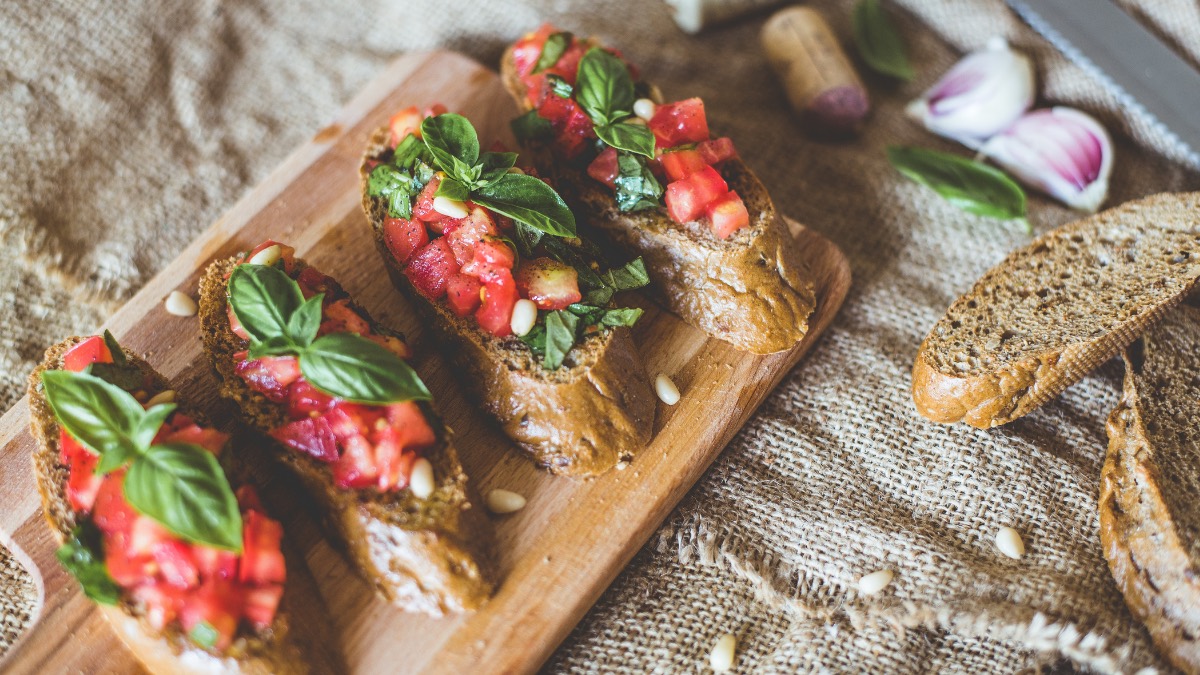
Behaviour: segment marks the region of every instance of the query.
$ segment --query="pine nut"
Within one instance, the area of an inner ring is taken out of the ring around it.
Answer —
[[[176,316],[187,317],[195,315],[197,311],[197,304],[191,297],[179,291],[172,291],[167,297],[164,304],[167,312]]]
[[[660,373],[656,378],[654,384],[656,392],[661,401],[667,405],[675,405],[680,399],[680,393],[677,387],[671,378],[665,374]]]
[[[159,404],[170,403],[174,402],[176,399],[176,391],[169,389],[158,393],[151,398],[145,403],[145,407],[149,408]]]
[[[1018,532],[1013,528],[1005,526],[999,529],[996,535],[995,544],[1002,554],[1013,559],[1020,559],[1023,555],[1025,551],[1023,540]]]
[[[511,329],[514,334],[518,336],[522,336],[527,335],[534,326],[537,320],[538,314],[538,309],[536,305],[532,300],[526,299],[518,299],[513,308],[510,324]]]
[[[414,462],[409,479],[409,486],[414,496],[420,499],[426,499],[432,495],[435,489],[433,468],[431,463],[426,458],[419,458]]]
[[[733,668],[735,662],[736,656],[737,641],[735,636],[731,634],[724,634],[715,643],[710,654],[710,665],[715,672],[726,672]]]
[[[887,569],[874,572],[866,575],[861,578],[858,583],[860,592],[865,595],[872,595],[881,591],[889,585],[893,579],[894,575],[892,571]]]
[[[448,217],[455,218],[464,218],[469,214],[465,202],[456,200],[443,196],[435,196],[433,202],[433,209],[437,212]]]
[[[656,110],[656,106],[654,102],[646,97],[635,101],[633,105],[633,112],[635,116],[643,120],[648,121],[654,116]]]
[[[248,260],[249,264],[268,266],[272,265],[278,261],[281,257],[281,245],[275,244],[265,248],[257,253]]]
[[[523,175],[525,174],[524,170],[516,166],[508,168],[507,173],[514,174],[519,174]]]
[[[518,493],[502,489],[493,489],[487,495],[486,500],[488,509],[495,514],[506,514],[515,512],[520,510],[525,506],[526,502],[525,498]]]

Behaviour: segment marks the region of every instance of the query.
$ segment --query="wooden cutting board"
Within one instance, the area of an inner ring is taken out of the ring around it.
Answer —
[[[291,546],[303,551],[328,610],[317,599],[304,621],[317,623],[342,652],[352,672],[509,673],[534,671],[545,661],[774,387],[811,347],[841,305],[851,281],[847,262],[837,247],[816,233],[791,223],[817,284],[818,305],[807,340],[789,352],[762,357],[739,352],[647,304],[634,333],[650,374],[670,373],[683,395],[673,408],[659,403],[653,443],[626,468],[589,481],[551,477],[517,454],[495,426],[468,405],[429,332],[389,282],[360,211],[357,166],[367,137],[401,107],[441,102],[473,120],[483,140],[507,137],[507,121],[517,113],[495,73],[461,55],[445,51],[402,56],[351,102],[337,117],[203,234],[106,323],[125,346],[139,353],[217,420],[227,420],[230,412],[215,400],[215,380],[201,352],[198,320],[167,315],[161,301],[174,289],[195,297],[198,278],[207,263],[272,238],[295,246],[299,255],[334,277],[378,319],[406,333],[417,354],[414,365],[435,395],[436,405],[456,436],[465,467],[482,495],[492,488],[511,489],[528,497],[524,511],[493,518],[501,583],[495,597],[475,615],[434,620],[393,610],[360,581],[283,488],[267,486],[264,496],[285,524]],[[0,529],[28,554],[45,589],[38,618],[0,667],[6,672],[137,672],[137,661],[54,558],[55,544],[45,524],[33,480],[27,402],[22,400],[0,420]],[[47,345],[66,336],[47,335]]]

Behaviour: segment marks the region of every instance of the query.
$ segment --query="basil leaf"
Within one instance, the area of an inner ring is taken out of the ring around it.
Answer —
[[[145,376],[137,367],[129,364],[105,363],[96,362],[89,365],[85,372],[95,376],[126,391],[133,391],[142,388],[145,382]]]
[[[319,293],[305,300],[289,318],[283,335],[301,347],[309,345],[316,338],[322,319],[322,313],[324,293]]]
[[[388,196],[397,188],[408,183],[410,177],[405,173],[388,164],[378,164],[371,172],[368,178],[368,196]]]
[[[518,250],[521,255],[525,257],[532,257],[534,249],[543,239],[544,232],[525,223],[520,221],[515,221],[515,227],[516,241],[518,245]]]
[[[127,364],[127,358],[123,349],[109,330],[105,330],[103,334],[103,338],[109,350],[113,360],[112,363],[118,366],[123,366]]]
[[[633,326],[643,313],[643,310],[639,308],[617,308],[606,310],[600,320],[600,325],[604,326],[613,327],[623,326],[628,327]]]
[[[70,538],[56,552],[56,557],[67,571],[78,581],[87,597],[101,604],[114,605],[120,600],[120,590],[108,572],[102,549],[102,539],[99,531],[90,520],[83,522],[72,530]]]
[[[860,55],[868,66],[876,72],[906,81],[911,80],[914,74],[907,55],[903,40],[897,30],[881,7],[879,0],[859,0],[853,11],[853,32],[856,45]]]
[[[177,408],[176,403],[162,403],[154,406],[146,410],[144,415],[136,427],[134,437],[138,448],[149,448],[158,432],[167,419]]]
[[[477,187],[481,187],[500,179],[514,166],[518,157],[517,153],[507,152],[488,152],[483,154],[480,161],[482,168]]]
[[[650,158],[654,158],[655,142],[655,137],[647,126],[625,122],[615,124],[595,126],[595,131],[598,137],[607,144],[619,150],[623,150]]]
[[[139,452],[146,446],[137,442],[139,424],[147,413],[131,394],[93,375],[59,370],[51,370],[42,372],[41,377],[46,398],[60,425],[86,448],[102,456],[110,452],[126,455]]]
[[[572,42],[573,35],[569,32],[556,32],[547,37],[531,74],[537,74],[555,65]]]
[[[535,356],[544,356],[546,348],[546,329],[544,323],[537,323],[525,336],[519,336],[519,339],[527,345]]]
[[[635,100],[634,86],[628,68],[622,60],[599,47],[592,47],[580,61],[575,89],[576,93],[575,99],[596,125],[605,125],[614,123],[632,113],[632,107]]]
[[[553,74],[547,75],[547,84],[549,85],[551,93],[565,99],[571,98],[573,91],[572,85],[563,78]]]
[[[279,268],[272,266],[241,264],[234,268],[227,285],[229,300],[235,316],[243,328],[252,339],[262,342],[276,336],[285,334],[290,317],[305,301],[298,284]]]
[[[249,360],[253,360],[268,356],[277,356],[298,354],[304,348],[298,345],[290,338],[284,335],[279,335],[262,342],[255,341],[251,344],[247,355]]]
[[[569,312],[559,310],[547,313],[545,323],[546,339],[543,363],[545,368],[552,371],[558,369],[562,364],[567,354],[575,343],[578,318]]]
[[[649,284],[650,280],[643,259],[639,257],[619,268],[613,268],[600,275],[604,283],[617,291],[631,290],[643,287]]]
[[[542,244],[548,254],[553,258],[572,267],[576,270],[581,289],[590,289],[603,284],[600,277],[591,267],[588,261],[576,247],[569,245],[559,238],[550,237],[542,239]],[[593,257],[599,257],[598,250]]]
[[[454,113],[448,113],[424,119],[421,125],[422,137],[435,162],[444,172],[463,179],[461,166],[473,167],[479,159],[479,144],[476,130],[465,117]]]
[[[469,198],[469,191],[466,185],[453,178],[446,176],[441,181],[434,196],[440,196],[462,202]]]
[[[644,161],[638,156],[618,152],[618,175],[614,181],[618,209],[622,212],[635,212],[659,207],[663,189]]]
[[[158,522],[171,532],[192,542],[238,552],[242,551],[242,519],[235,496],[214,455],[198,446],[185,443],[155,444],[132,463],[124,479],[124,496],[135,509]]]
[[[574,237],[576,233],[575,217],[557,192],[540,179],[527,175],[514,173],[505,175],[494,182],[482,187],[473,194],[473,201],[483,206],[543,232],[557,236]]]
[[[544,140],[553,136],[553,127],[549,121],[539,115],[536,109],[527,112],[511,121],[510,126],[517,140],[523,143],[530,140]]]
[[[216,643],[220,635],[218,631],[207,621],[202,620],[195,624],[188,636],[191,641],[202,647],[208,649],[212,648]]]
[[[1026,211],[1026,197],[1022,189],[1002,171],[973,160],[951,154],[920,148],[894,146],[887,149],[888,160],[899,172],[916,182],[931,188],[948,201],[959,208],[974,214],[1005,219],[1024,218]]]
[[[575,303],[568,306],[567,310],[579,318],[584,326],[590,326],[597,325],[605,314],[607,310],[600,306],[580,303]]]
[[[328,394],[356,403],[381,404],[412,400],[429,400],[432,396],[413,369],[391,351],[368,339],[350,333],[333,333],[317,339],[300,357],[301,372],[311,385]]]
[[[411,219],[412,215],[412,199],[415,192],[405,186],[399,186],[388,196],[388,208],[389,216],[394,218]]]
[[[423,141],[414,134],[410,133],[398,144],[393,153],[392,163],[397,167],[407,171],[420,161],[429,162],[432,158]]]

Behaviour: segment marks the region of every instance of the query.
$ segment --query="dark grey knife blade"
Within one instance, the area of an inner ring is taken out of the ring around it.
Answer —
[[[1153,122],[1157,122],[1164,134],[1185,146],[1188,162],[1200,169],[1200,74],[1147,29],[1109,0],[1006,0],[1010,6],[1070,59],[1097,77],[1117,93],[1126,106],[1140,109]]]

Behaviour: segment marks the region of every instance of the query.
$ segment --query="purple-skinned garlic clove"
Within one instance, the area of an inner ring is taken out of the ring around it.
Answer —
[[[973,149],[977,148],[988,138],[1006,129],[1032,106],[1035,96],[1035,82],[1033,65],[1027,56],[1011,49],[1003,37],[993,37],[987,46],[964,57],[919,98],[907,105],[906,113],[933,133],[955,140]]]
[[[1056,199],[1074,209],[1091,213],[1097,211],[1107,195],[1113,159],[1112,141],[1106,131],[1092,116],[1066,106],[1028,112],[1006,130],[990,139],[979,148],[979,152],[1015,176],[1019,181]]]

